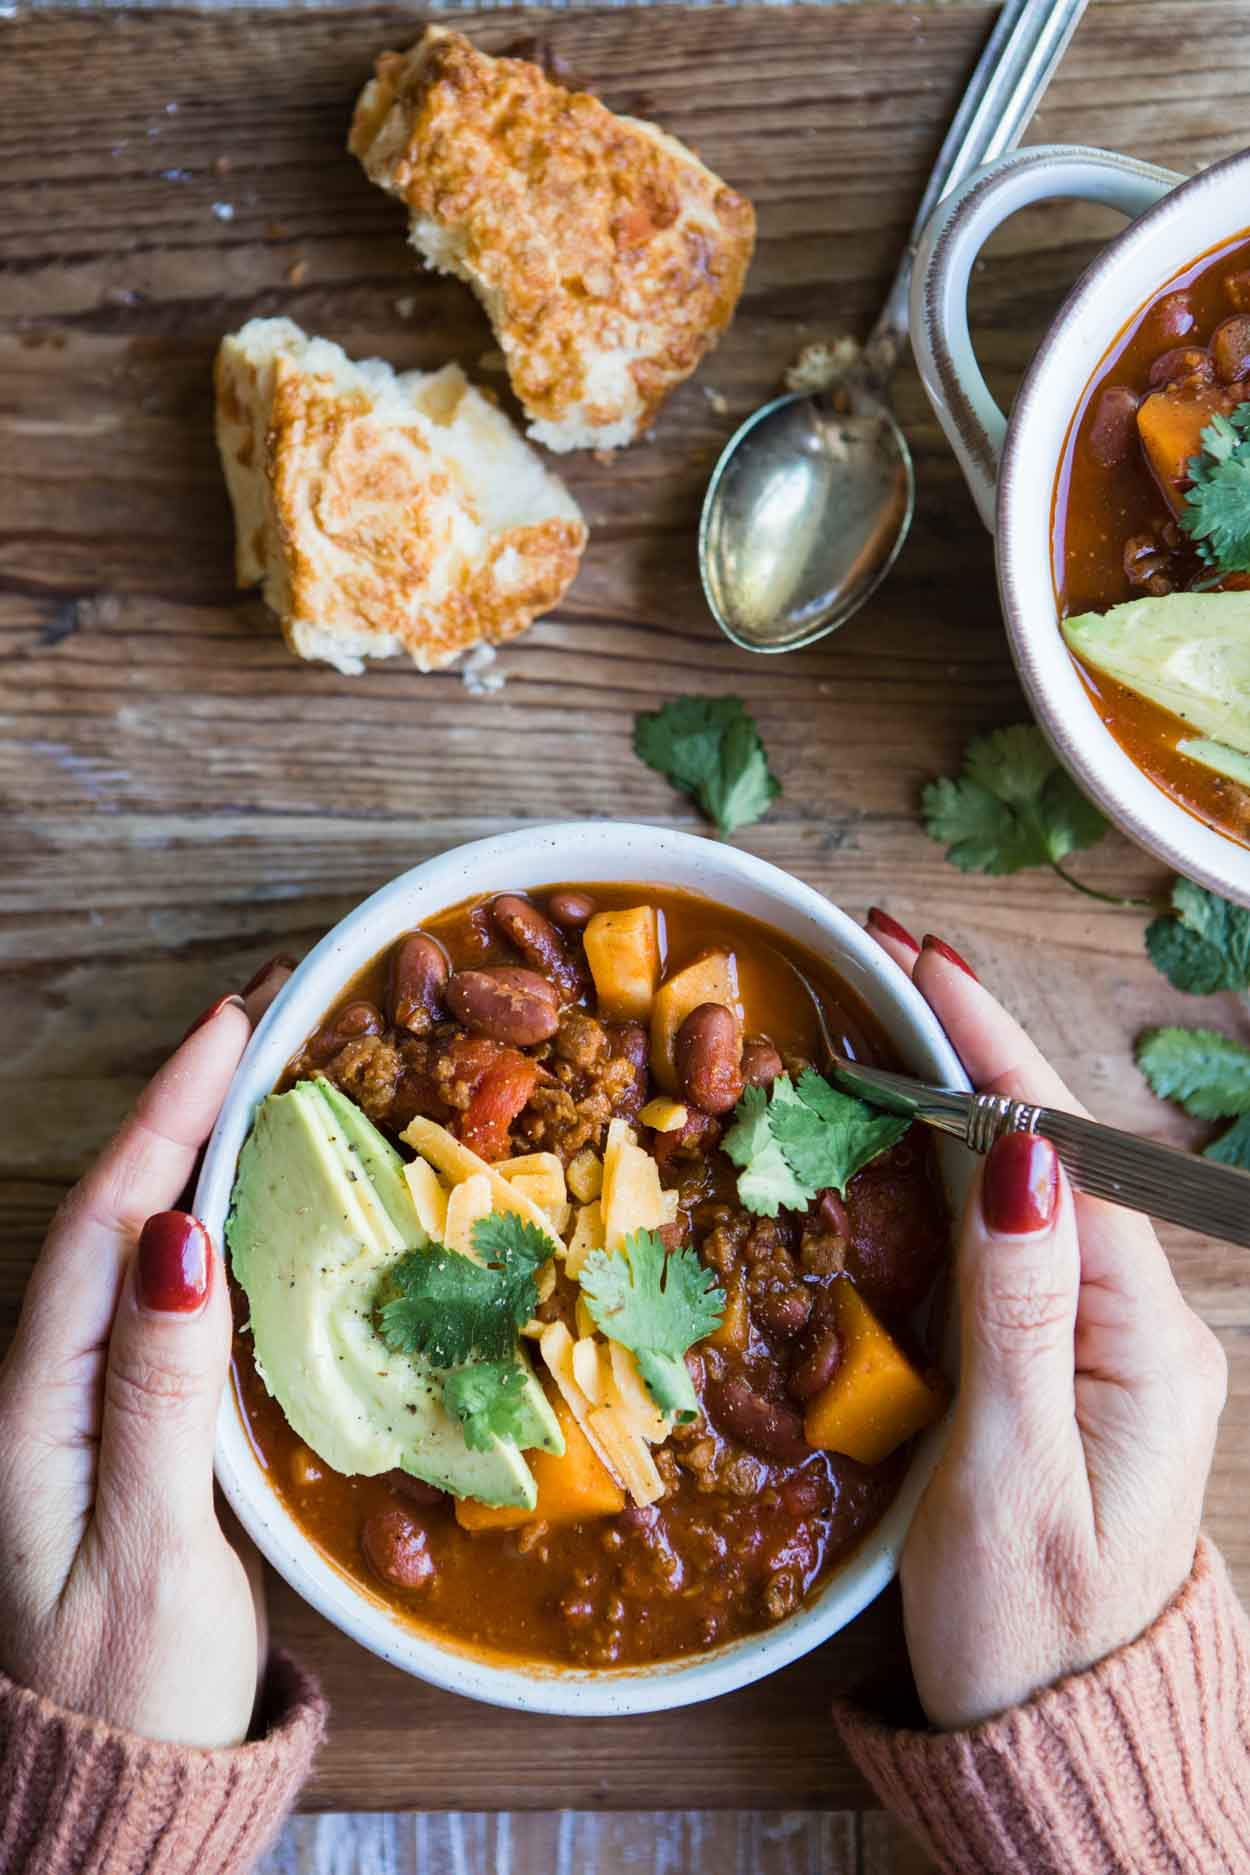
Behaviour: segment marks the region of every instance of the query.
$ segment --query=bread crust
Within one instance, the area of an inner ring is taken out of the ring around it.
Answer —
[[[398,376],[377,360],[356,366],[336,345],[309,338],[288,320],[255,320],[222,342],[215,367],[218,442],[235,512],[237,576],[243,587],[260,583],[294,653],[357,673],[365,658],[407,654],[421,670],[440,669],[474,644],[510,639],[558,602],[575,575],[588,532],[575,502],[498,409],[469,385],[457,368]]]
[[[553,449],[620,447],[648,429],[667,394],[692,373],[732,320],[754,247],[755,216],[750,203],[714,175],[685,146],[650,123],[614,114],[590,94],[568,91],[528,60],[488,57],[459,32],[432,26],[407,53],[383,53],[357,104],[349,145],[373,181],[405,202],[410,212],[410,240],[431,266],[466,279],[486,307],[533,437]]]

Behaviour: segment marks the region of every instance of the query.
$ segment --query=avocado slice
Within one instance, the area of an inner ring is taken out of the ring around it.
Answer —
[[[1208,738],[1250,756],[1250,591],[1176,593],[1119,604],[1103,614],[1084,613],[1061,622],[1068,646],[1079,659],[1143,697],[1168,710]]]
[[[343,1473],[372,1475],[397,1467],[441,1488],[491,1504],[534,1508],[535,1482],[516,1442],[498,1439],[484,1452],[467,1447],[460,1424],[442,1405],[443,1374],[420,1356],[397,1355],[385,1346],[374,1328],[373,1305],[381,1272],[424,1238],[402,1176],[402,1161],[362,1113],[329,1102],[323,1086],[307,1081],[262,1102],[241,1155],[226,1234],[234,1270],[248,1297],[258,1372],[294,1429],[327,1463]],[[521,1354],[536,1444],[560,1453],[564,1440],[546,1397]]]
[[[316,1076],[314,1087],[330,1108],[330,1117],[349,1153],[354,1154],[362,1170],[407,1247],[425,1248],[431,1242],[428,1233],[420,1223],[403,1175],[403,1162],[398,1152],[355,1103],[325,1077]]]
[[[1250,789],[1250,758],[1222,743],[1206,738],[1188,738],[1180,741],[1177,746],[1179,753]]]

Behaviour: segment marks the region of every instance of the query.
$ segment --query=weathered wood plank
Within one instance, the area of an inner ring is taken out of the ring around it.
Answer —
[[[602,1814],[566,1811],[554,1814],[334,1815],[292,1820],[255,1875],[677,1875],[858,1875],[858,1818],[847,1812],[814,1815],[798,1812],[675,1812],[668,1815]],[[885,1875],[892,1866],[880,1861],[870,1864],[871,1875]]]

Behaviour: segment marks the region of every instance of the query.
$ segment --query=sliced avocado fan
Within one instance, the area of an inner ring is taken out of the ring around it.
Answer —
[[[1083,662],[1190,724],[1204,737],[1250,757],[1250,591],[1178,593],[1126,602],[1102,614],[1088,612],[1062,621],[1062,631],[1071,650]]]
[[[233,1270],[248,1298],[257,1371],[296,1433],[328,1464],[344,1474],[374,1475],[397,1467],[454,1494],[498,1506],[535,1507],[537,1490],[521,1446],[563,1452],[563,1437],[548,1401],[519,1346],[516,1359],[524,1371],[528,1427],[520,1441],[495,1437],[486,1451],[468,1447],[460,1423],[443,1405],[444,1372],[423,1357],[391,1351],[376,1332],[374,1306],[381,1276],[407,1252],[429,1244],[408,1192],[399,1154],[354,1104],[325,1081],[304,1081],[262,1102],[240,1158],[226,1232]]]

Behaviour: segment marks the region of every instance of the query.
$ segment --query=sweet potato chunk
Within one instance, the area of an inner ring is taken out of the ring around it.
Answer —
[[[649,1015],[661,967],[658,915],[655,906],[647,906],[598,912],[589,920],[584,933],[585,954],[593,977],[601,1014],[611,1020],[643,1019]]]
[[[491,1507],[470,1499],[457,1500],[454,1515],[463,1528],[471,1531],[514,1528],[529,1522],[570,1523],[618,1513],[624,1508],[624,1495],[594,1451],[563,1398],[553,1393],[550,1401],[564,1437],[565,1449],[562,1457],[538,1449],[528,1457],[538,1490],[536,1507],[532,1512],[522,1507]]]
[[[848,1280],[835,1285],[836,1322],[842,1345],[842,1357],[833,1379],[810,1403],[805,1418],[805,1436],[812,1446],[839,1452],[868,1465],[879,1463],[905,1441],[933,1421],[943,1409],[944,1395],[916,1370]]]
[[[1188,461],[1201,451],[1201,431],[1210,424],[1213,415],[1230,407],[1225,390],[1211,386],[1188,390],[1176,385],[1168,390],[1155,392],[1143,400],[1137,412],[1138,432],[1152,471],[1174,514],[1184,511],[1183,493],[1189,482]]]

